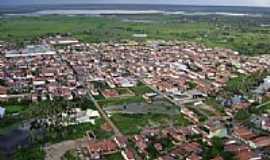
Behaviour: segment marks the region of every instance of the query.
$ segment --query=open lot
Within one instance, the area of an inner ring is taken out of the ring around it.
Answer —
[[[115,105],[109,106],[103,109],[106,111],[110,113],[118,113],[135,114],[145,114],[149,113],[156,114],[160,114],[175,115],[180,113],[180,108],[174,105],[165,100],[157,100],[150,103],[142,102],[125,104]]]
[[[172,116],[168,115],[160,114],[131,114],[133,115],[127,114],[114,114],[110,117],[113,121],[124,134],[129,134],[127,135],[135,134],[139,133],[143,128],[148,127],[163,126],[170,125],[185,126],[190,123],[189,122],[189,121],[184,118],[183,115],[180,114]]]

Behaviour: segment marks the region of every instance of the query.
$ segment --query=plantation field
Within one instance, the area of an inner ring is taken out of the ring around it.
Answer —
[[[134,16],[129,15],[128,18],[133,19],[151,20],[151,23],[141,23],[133,21],[125,21],[120,17],[115,16],[101,17],[97,17],[75,16],[71,17],[67,16],[54,16],[32,17],[12,17],[0,19],[0,40],[12,41],[22,45],[28,41],[32,41],[41,36],[52,35],[58,33],[67,33],[72,35],[85,42],[102,42],[111,41],[134,40],[151,40],[156,39],[193,41],[207,45],[211,47],[222,47],[231,48],[238,51],[243,54],[249,54],[249,55],[270,53],[270,47],[269,43],[270,39],[270,27],[262,27],[258,25],[264,21],[269,17],[259,18],[246,17],[202,16],[190,16],[162,15]],[[132,36],[138,33],[148,34],[148,37],[144,39],[139,39]]]

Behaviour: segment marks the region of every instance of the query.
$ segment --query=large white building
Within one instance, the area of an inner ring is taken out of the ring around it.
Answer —
[[[0,119],[4,118],[5,112],[6,109],[2,107],[0,107]]]
[[[53,55],[57,53],[53,50],[47,45],[30,45],[25,48],[21,50],[11,50],[6,52],[5,57],[7,58],[24,57],[30,57],[44,55]]]

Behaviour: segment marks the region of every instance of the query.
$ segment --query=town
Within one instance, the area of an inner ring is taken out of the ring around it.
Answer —
[[[270,55],[244,56],[230,49],[210,48],[203,45],[190,42],[178,41],[166,41],[160,40],[143,42],[129,41],[118,43],[84,43],[70,36],[60,35],[41,38],[34,43],[23,48],[14,47],[12,43],[0,42],[0,121],[9,122],[21,116],[19,111],[12,111],[12,106],[25,103],[37,106],[43,103],[58,103],[66,109],[59,111],[52,106],[55,113],[46,113],[46,117],[41,116],[23,119],[23,126],[9,130],[7,134],[0,135],[0,149],[7,158],[20,148],[29,148],[34,138],[30,136],[44,135],[44,126],[48,128],[55,125],[62,128],[91,123],[91,127],[87,128],[80,138],[60,141],[55,144],[50,144],[43,147],[46,153],[45,159],[50,160],[60,159],[64,156],[72,156],[87,160],[110,159],[109,158],[131,160],[149,159],[166,160],[227,160],[231,159],[240,160],[265,160],[270,158],[270,116],[269,112],[270,100]],[[14,141],[8,141],[12,134],[19,135]],[[97,129],[93,129],[101,120],[103,124]],[[82,99],[87,102],[82,104],[76,103]],[[75,104],[67,108],[69,102]]]

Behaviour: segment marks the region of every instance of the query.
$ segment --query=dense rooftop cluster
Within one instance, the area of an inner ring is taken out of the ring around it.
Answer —
[[[148,127],[142,128],[138,134],[117,136],[110,139],[100,140],[88,137],[85,155],[93,159],[102,159],[104,155],[120,153],[125,160],[132,160],[141,157],[148,159],[169,160],[181,159],[186,160],[195,160],[206,159],[205,155],[212,153],[211,147],[220,149],[220,155],[210,156],[212,160],[222,160],[228,152],[239,160],[262,159],[269,154],[270,141],[269,132],[270,125],[269,114],[259,114],[253,117],[252,123],[256,125],[256,131],[251,127],[245,124],[239,124],[234,115],[240,110],[248,109],[252,102],[242,95],[235,95],[235,97],[227,97],[222,99],[220,105],[229,106],[223,113],[213,111],[214,109],[204,104],[203,100],[214,97],[225,88],[229,80],[240,75],[249,76],[259,72],[263,72],[270,69],[269,56],[265,55],[253,57],[243,56],[229,49],[209,48],[194,43],[173,41],[153,41],[143,42],[109,43],[89,44],[81,43],[75,39],[62,37],[51,37],[40,40],[41,45],[33,45],[21,50],[16,50],[10,45],[6,43],[0,43],[0,100],[5,101],[12,99],[20,100],[24,99],[36,102],[46,100],[53,100],[59,97],[68,100],[72,100],[88,95],[98,108],[98,103],[116,98],[139,97],[150,103],[165,99],[180,109],[175,115],[183,114],[192,123],[184,127],[176,126]],[[270,95],[269,88],[270,82],[267,77],[262,85],[254,93]],[[141,96],[132,89],[143,83],[152,92],[144,91]],[[102,116],[109,119],[106,114],[113,114],[114,109],[98,109]],[[206,113],[202,110],[207,110],[213,114],[204,120],[197,115]],[[118,110],[128,110],[128,104],[123,106],[113,106]],[[213,141],[217,137],[222,138],[222,146]],[[151,110],[141,109],[138,113],[145,114]],[[99,96],[104,97],[103,101],[94,100]],[[130,109],[128,113],[135,114],[134,110]],[[77,121],[85,121],[85,115],[84,118]],[[147,106],[143,104],[141,108]]]

